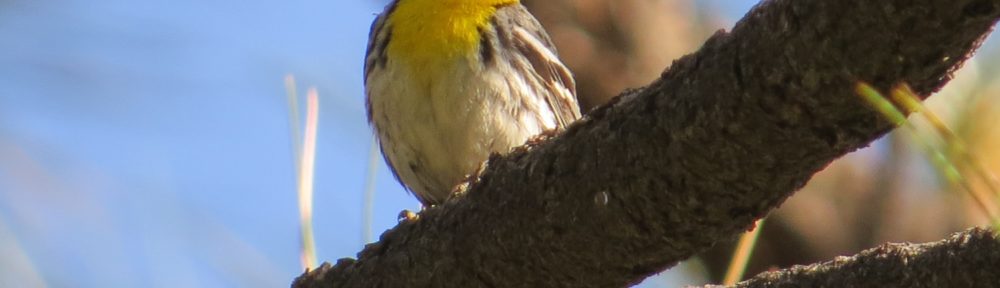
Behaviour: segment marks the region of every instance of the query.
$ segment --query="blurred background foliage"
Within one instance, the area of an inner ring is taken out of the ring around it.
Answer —
[[[320,261],[354,256],[368,239],[393,226],[400,209],[418,209],[418,203],[398,186],[379,160],[370,235],[363,232],[364,182],[371,136],[364,116],[361,65],[370,22],[387,1],[175,1],[79,0],[50,1],[0,0],[0,287],[284,287],[302,270],[299,266],[295,172],[282,77],[294,73],[300,87],[316,86],[321,99],[314,222]],[[966,196],[941,178],[918,148],[898,131],[830,165],[776,211],[765,226],[748,275],[769,269],[826,260],[890,241],[927,242],[987,221]],[[756,1],[616,0],[524,0],[553,37],[565,62],[575,72],[584,109],[599,105],[629,87],[641,87],[659,75],[674,59],[691,52],[717,30],[729,28]],[[998,45],[990,40],[946,88],[926,103],[945,119],[992,172],[1000,169],[998,115]],[[729,242],[641,285],[646,288],[719,282],[733,247]]]

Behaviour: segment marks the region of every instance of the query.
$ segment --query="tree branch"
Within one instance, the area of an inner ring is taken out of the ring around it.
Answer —
[[[1000,0],[776,0],[760,3],[728,33],[718,32],[697,53],[678,59],[662,77],[646,88],[630,91],[594,111],[558,137],[521,148],[504,157],[493,157],[477,183],[471,184],[466,194],[421,213],[419,220],[400,223],[358,254],[358,260],[341,259],[334,267],[326,266],[295,279],[295,287],[617,287],[633,284],[719,242],[739,234],[805,184],[813,174],[846,153],[867,145],[892,128],[852,93],[856,81],[864,80],[883,90],[903,81],[924,97],[941,88],[978,45],[1000,16]]]
[[[843,257],[825,263],[806,266],[799,266],[780,271],[761,273],[753,278],[730,287],[750,288],[759,287],[953,287],[988,287],[1000,282],[1000,273],[996,270],[1000,265],[1000,239],[995,232],[984,229],[975,228],[954,235],[948,239],[933,243],[921,244],[884,244],[851,257]],[[726,287],[709,285],[707,287]]]

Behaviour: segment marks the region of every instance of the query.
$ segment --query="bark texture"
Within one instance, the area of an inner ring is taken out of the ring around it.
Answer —
[[[784,270],[764,273],[730,287],[748,288],[765,287],[958,287],[996,287],[1000,281],[1000,274],[997,270],[1000,265],[1000,240],[995,232],[977,228],[960,233],[940,242],[924,244],[885,244],[850,257],[843,257],[825,263],[806,266],[799,266]],[[705,287],[727,287],[710,285]]]
[[[762,2],[734,27],[731,33],[717,32],[697,53],[678,59],[662,77],[645,88],[628,91],[610,103],[596,109],[559,136],[528,145],[502,157],[492,157],[480,178],[463,195],[421,213],[419,220],[402,222],[358,254],[358,259],[341,259],[336,265],[323,267],[297,278],[295,287],[620,287],[633,284],[719,242],[738,235],[804,185],[813,174],[846,153],[867,145],[892,128],[852,92],[856,81],[864,80],[883,90],[903,81],[924,97],[941,88],[968,57],[1000,17],[1000,0],[778,0]]]

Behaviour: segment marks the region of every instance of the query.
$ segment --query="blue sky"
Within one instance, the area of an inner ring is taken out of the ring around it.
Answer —
[[[301,91],[312,85],[320,91],[321,103],[314,220],[319,259],[329,261],[352,256],[362,248],[362,193],[371,137],[364,115],[361,70],[369,23],[385,1],[220,1],[162,0],[44,1],[0,0],[0,157],[0,249],[11,256],[0,260],[0,287],[23,286],[41,281],[50,286],[95,287],[264,287],[285,286],[300,273],[294,174],[283,76],[294,73]],[[418,209],[418,203],[401,189],[380,161],[372,231],[377,233],[393,226],[400,209]],[[702,2],[720,9],[730,20],[740,17],[755,1],[715,1]]]

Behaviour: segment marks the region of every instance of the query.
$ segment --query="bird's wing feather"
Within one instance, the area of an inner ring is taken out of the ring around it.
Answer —
[[[523,13],[523,15],[512,15],[505,18],[513,23],[513,28],[510,32],[513,41],[512,46],[518,50],[528,61],[539,78],[547,93],[543,93],[546,101],[556,116],[557,128],[562,129],[580,117],[579,107],[577,103],[575,83],[571,73],[558,57],[555,47],[539,23],[527,11],[522,5],[511,5],[500,8],[498,15],[505,13]]]

